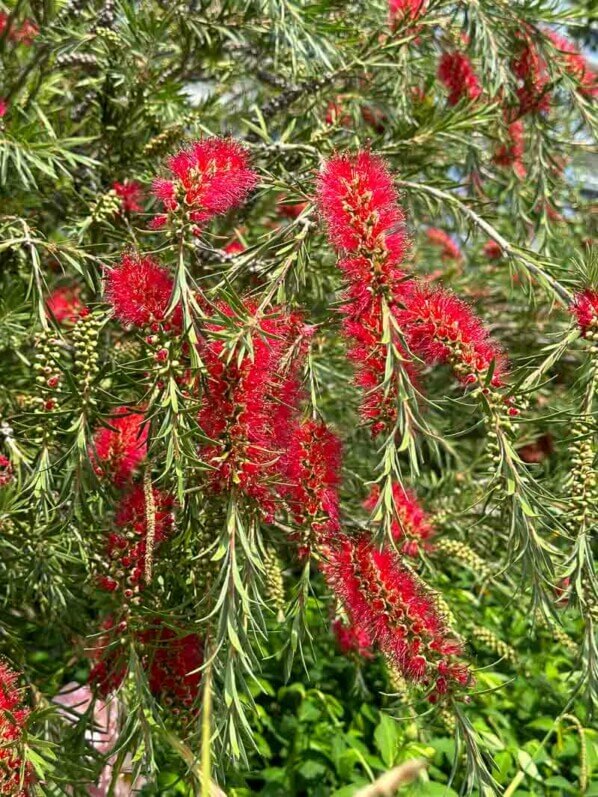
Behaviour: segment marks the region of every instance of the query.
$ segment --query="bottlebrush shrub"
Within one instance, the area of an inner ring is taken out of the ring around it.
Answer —
[[[104,794],[109,771],[115,790],[135,783],[151,794],[190,793],[351,793],[396,762],[436,749],[431,778],[460,790],[540,789],[537,777],[577,778],[570,756],[559,772],[535,752],[550,749],[543,735],[565,711],[583,723],[598,695],[595,570],[591,540],[596,524],[597,271],[579,145],[589,146],[595,77],[584,59],[584,8],[559,9],[558,26],[547,4],[398,2],[308,6],[241,4],[70,2],[20,2],[0,5],[0,593],[3,609],[0,652],[31,686],[31,715],[23,724],[8,716],[24,793]],[[317,691],[319,716],[335,717],[334,752],[326,757],[319,719],[309,726],[310,760],[299,760],[291,730],[312,722],[312,708],[288,723],[288,698]],[[97,702],[68,719],[49,707],[74,683]],[[113,705],[110,751],[93,746],[94,710]],[[539,718],[495,708],[523,704],[526,687],[538,703]],[[313,783],[325,757],[336,770]],[[354,686],[369,696],[357,717]],[[510,650],[508,673],[496,652]],[[534,758],[521,772],[521,748]],[[437,738],[456,732],[458,745]]]

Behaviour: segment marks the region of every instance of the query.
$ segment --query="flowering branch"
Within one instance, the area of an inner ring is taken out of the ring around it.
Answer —
[[[396,180],[395,185],[411,190],[427,193],[455,208],[486,233],[490,238],[498,243],[505,254],[518,260],[529,273],[538,278],[541,282],[545,283],[564,305],[568,306],[572,300],[572,294],[560,283],[532,260],[520,249],[511,244],[488,222],[455,196],[438,188],[421,183],[415,183],[403,180]]]

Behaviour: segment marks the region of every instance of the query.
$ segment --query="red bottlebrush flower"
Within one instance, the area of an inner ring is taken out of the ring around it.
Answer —
[[[331,100],[328,103],[325,116],[325,123],[330,126],[337,125],[344,127],[349,127],[351,124],[351,117],[344,109],[338,98],[337,101]]]
[[[500,145],[494,153],[493,160],[496,165],[504,167],[512,167],[515,173],[519,179],[523,179],[526,175],[526,169],[523,162],[524,146],[524,126],[522,120],[517,120],[508,125],[508,139],[506,143]]]
[[[338,490],[340,481],[341,443],[337,436],[321,421],[306,420],[296,426],[289,442],[283,465],[283,471],[286,477],[283,489],[297,524],[304,528],[303,541],[305,548],[303,554],[307,552],[311,543],[328,539],[340,530],[340,504]]]
[[[428,0],[389,0],[389,10],[390,24],[393,31],[402,21],[411,21],[415,20],[422,15]]]
[[[421,507],[415,494],[411,491],[405,490],[401,484],[395,483],[392,487],[394,517],[391,524],[391,532],[394,539],[403,542],[401,550],[404,555],[416,557],[423,550],[431,550],[430,540],[435,536],[435,530],[425,510]],[[375,484],[363,505],[366,510],[373,511],[379,501],[380,491],[379,486]]]
[[[302,395],[302,372],[310,342],[315,328],[304,323],[303,315],[297,311],[289,314],[286,321],[285,344],[278,369],[278,377],[272,383],[272,397],[274,404],[272,414],[272,427],[274,434],[274,444],[281,457],[277,465],[278,472],[284,469],[283,460],[296,426],[299,405]]]
[[[101,476],[108,476],[118,485],[122,485],[132,477],[140,464],[145,458],[147,451],[148,428],[143,414],[132,412],[127,407],[118,407],[108,418],[109,427],[102,427],[95,432],[93,445],[90,449],[89,454],[97,474]]]
[[[17,797],[27,797],[30,793],[29,787],[33,781],[33,770],[30,764],[24,762],[19,749],[24,726],[30,713],[29,709],[23,706],[22,699],[18,687],[18,675],[4,662],[0,660],[0,793]]]
[[[7,101],[3,98],[0,97],[0,119],[4,117],[6,114],[8,110],[8,105]]]
[[[28,19],[27,19],[22,23],[23,24],[11,33],[11,38],[20,43],[26,46],[30,46],[39,34],[39,28],[35,23]]]
[[[252,332],[252,354],[247,353],[240,362],[235,356],[223,357],[231,354],[218,336],[224,326],[216,321],[207,325],[207,333],[215,333],[215,339],[207,338],[200,344],[200,353],[208,373],[202,395],[202,406],[198,415],[199,424],[206,436],[215,442],[201,448],[201,457],[213,468],[209,476],[214,490],[229,490],[234,486],[255,501],[268,518],[275,509],[273,487],[278,474],[278,464],[283,446],[282,441],[288,437],[299,389],[298,375],[301,369],[311,328],[305,326],[299,313],[281,313],[259,318]],[[220,306],[221,314],[236,322],[234,312],[226,306]],[[251,302],[245,302],[249,316],[254,315],[258,307]]]
[[[497,261],[503,258],[503,251],[501,246],[496,241],[492,240],[488,240],[485,244],[483,248],[483,252],[486,257],[492,261]]]
[[[387,344],[382,342],[384,338],[382,302],[379,297],[372,297],[365,276],[363,281],[355,280],[346,293],[347,300],[341,309],[344,315],[343,328],[348,345],[348,356],[355,368],[355,384],[365,392],[360,403],[360,416],[370,427],[373,436],[393,428],[397,417],[399,385],[403,375],[395,368],[390,385],[386,378]],[[390,330],[393,337],[393,349],[402,356],[401,370],[412,384],[416,382],[418,370],[395,332]],[[399,271],[395,269],[394,301],[398,301],[400,296],[411,282],[400,282]]]
[[[555,585],[554,589],[556,601],[556,605],[560,608],[564,608],[569,604],[571,584],[570,577],[566,577],[561,579],[559,583]]]
[[[535,441],[517,449],[517,453],[522,461],[528,463],[538,463],[544,461],[547,457],[551,455],[554,449],[553,437],[549,434],[543,434]]]
[[[309,203],[307,202],[289,203],[282,201],[278,202],[276,207],[278,215],[286,218],[293,219],[298,218],[304,211],[307,207]]]
[[[546,32],[548,37],[559,52],[559,58],[562,62],[565,70],[568,74],[580,84],[580,92],[590,98],[598,96],[598,82],[596,74],[589,65],[587,60],[571,40],[551,30]]]
[[[319,209],[327,224],[330,240],[339,249],[353,254],[374,255],[395,264],[402,260],[406,247],[406,237],[404,229],[404,216],[399,206],[391,177],[383,161],[369,152],[360,152],[355,155],[336,155],[326,163],[317,181],[317,198]]]
[[[126,213],[143,211],[143,209],[139,202],[142,196],[142,187],[138,182],[126,180],[123,182],[114,182],[112,188],[121,199],[121,208]]]
[[[426,230],[426,236],[429,242],[441,250],[441,260],[445,262],[448,261],[461,262],[463,258],[462,253],[457,243],[444,231],[437,228],[431,227]]]
[[[155,217],[151,226],[156,229],[165,225],[169,215],[182,208],[188,220],[197,225],[203,224],[215,216],[223,214],[243,203],[258,181],[258,176],[250,167],[249,152],[239,143],[231,139],[209,138],[194,143],[188,148],[169,158],[168,163],[173,179],[155,179],[152,192],[163,202],[166,213]]]
[[[376,133],[379,134],[383,133],[386,127],[387,115],[382,110],[371,105],[362,105],[360,110],[363,121]]]
[[[414,574],[402,566],[396,554],[388,546],[378,551],[366,536],[355,539],[341,534],[334,543],[325,547],[322,568],[327,582],[344,607],[351,622],[364,631],[390,662],[409,680],[422,683],[430,688],[434,697],[470,684],[471,675],[466,665],[457,659],[462,653],[462,646],[452,633],[439,613],[434,601]]]
[[[389,387],[385,378],[388,347],[384,340],[383,319],[384,301],[389,308],[400,301],[407,284],[404,272],[397,267],[407,247],[403,213],[398,204],[392,180],[383,161],[366,151],[353,156],[344,155],[336,156],[325,165],[318,181],[318,206],[327,223],[329,236],[335,246],[350,253],[338,261],[348,283],[342,312],[345,317],[343,328],[349,344],[349,356],[356,366],[356,383],[366,391],[361,407],[362,418],[370,423],[373,435],[391,426],[396,418],[396,402],[398,383],[403,374],[393,373],[393,384]],[[404,352],[396,333],[393,342],[397,351]],[[411,374],[408,358],[405,352],[405,372]]]
[[[231,255],[235,255],[244,252],[246,248],[241,241],[235,239],[224,246],[223,250],[226,254]]]
[[[169,271],[162,267],[152,258],[135,252],[124,254],[116,267],[108,270],[105,280],[106,286],[106,298],[113,308],[115,317],[123,324],[132,324],[139,327],[146,327],[157,322],[163,322],[169,305],[174,283]],[[172,317],[172,322],[176,327],[180,322],[180,309],[176,308]]]
[[[595,339],[598,332],[598,290],[588,288],[575,295],[574,300],[570,307],[570,311],[575,318],[583,336],[591,339]]]
[[[558,222],[562,222],[565,220],[564,217],[549,200],[544,202],[540,201],[534,210],[540,214],[544,213],[550,221]]]
[[[469,58],[464,52],[458,52],[444,53],[441,58],[438,69],[438,77],[449,91],[448,101],[449,105],[455,105],[460,101],[464,99],[471,102],[478,100],[482,93],[482,87]]]
[[[3,455],[0,455],[0,487],[6,486],[8,484],[13,480],[14,476],[12,465],[9,459]]]
[[[366,660],[374,658],[371,649],[372,643],[366,631],[354,625],[345,624],[342,620],[338,619],[332,623],[332,630],[336,639],[339,648],[342,653],[346,655],[354,654]]]
[[[80,290],[78,286],[74,285],[66,285],[54,289],[51,293],[46,302],[47,314],[61,324],[73,324],[77,322],[79,318],[88,315],[89,311],[80,298]]]
[[[116,531],[109,534],[105,549],[108,560],[115,571],[120,570],[125,571],[125,586],[140,586],[143,578],[147,549],[149,522],[146,509],[146,498],[143,485],[134,485],[131,489],[121,500],[115,519]],[[173,516],[174,498],[168,494],[153,488],[154,513],[153,518],[154,530],[152,548],[154,553],[163,542],[173,534]],[[115,591],[109,584],[113,580],[111,576],[99,585],[108,591]]]
[[[150,690],[153,695],[171,707],[190,709],[196,704],[201,678],[200,669],[203,663],[203,643],[200,637],[194,634],[179,636],[171,630],[159,624],[154,627],[136,632],[133,638],[144,652],[140,660],[147,677]],[[103,699],[115,692],[122,683],[127,671],[127,658],[118,636],[120,627],[111,616],[101,625],[104,631],[91,650],[91,658],[96,662],[90,673],[88,680]]]
[[[497,344],[491,340],[483,322],[476,316],[468,305],[448,291],[420,284],[404,297],[404,307],[396,313],[397,322],[403,331],[410,350],[421,357],[428,364],[449,363],[460,381],[466,384],[480,383],[485,377],[494,362],[492,385],[497,387],[501,385],[506,369],[506,359]]]
[[[548,90],[549,80],[546,63],[540,54],[536,45],[527,32],[519,35],[519,42],[518,51],[515,57],[511,62],[511,69],[520,84],[517,90],[517,94],[519,101],[519,116],[531,112],[547,112],[550,106],[551,98]]]
[[[94,642],[88,653],[93,664],[88,677],[88,682],[101,698],[105,698],[117,691],[126,676],[128,663],[125,651],[117,635],[117,626],[113,617],[108,617],[102,624],[102,633]]]
[[[175,704],[186,709],[197,707],[197,700],[202,674],[200,669],[203,663],[203,641],[197,634],[178,636],[171,630],[163,626],[140,633],[140,639],[149,650],[143,664],[147,674],[150,690],[154,696],[165,701],[169,705]]]
[[[26,46],[30,46],[39,33],[39,28],[31,20],[27,19],[19,26],[15,24],[14,20],[8,35],[9,39],[16,42],[24,44]],[[6,12],[0,12],[0,37],[4,32],[8,24],[9,16]]]

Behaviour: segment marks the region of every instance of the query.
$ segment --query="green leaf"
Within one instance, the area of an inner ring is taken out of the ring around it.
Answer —
[[[531,756],[528,752],[520,748],[517,752],[517,758],[519,765],[524,773],[536,780],[540,781],[541,777],[536,765]]]
[[[423,797],[459,797],[457,792],[447,785],[431,781],[415,783],[411,788],[411,794]]]
[[[381,714],[379,723],[374,732],[374,738],[376,747],[379,752],[384,763],[388,767],[392,767],[395,762],[398,749],[400,735],[397,721],[386,714]]]

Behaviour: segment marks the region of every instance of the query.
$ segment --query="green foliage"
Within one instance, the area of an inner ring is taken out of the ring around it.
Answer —
[[[258,704],[258,719],[254,726],[256,751],[251,755],[249,773],[232,773],[227,793],[239,797],[258,794],[270,797],[302,794],[348,796],[391,767],[416,756],[429,761],[427,779],[400,792],[409,795],[452,795],[460,792],[460,777],[453,781],[453,766],[456,750],[455,739],[441,717],[411,696],[406,702],[393,694],[381,662],[367,663],[341,655],[323,625],[316,601],[311,599],[309,614],[314,643],[306,652],[306,669],[296,664],[288,681],[282,678],[280,643],[269,652],[255,693]],[[501,791],[510,785],[520,770],[526,774],[515,795],[543,795],[580,794],[582,744],[586,746],[587,795],[598,791],[598,734],[590,721],[580,732],[569,717],[556,720],[569,692],[566,681],[567,655],[557,648],[549,632],[529,633],[529,625],[522,613],[512,606],[504,623],[509,641],[517,653],[516,663],[501,661],[483,646],[472,648],[478,682],[471,709],[475,729],[492,753],[497,766],[494,775]],[[177,778],[166,762],[159,779],[164,788]],[[480,616],[485,627],[496,623],[496,614],[489,606]],[[190,793],[181,783],[164,792],[169,795]],[[465,578],[461,593],[465,600],[473,583]],[[584,714],[583,700],[570,709]],[[281,638],[274,630],[272,639]]]

